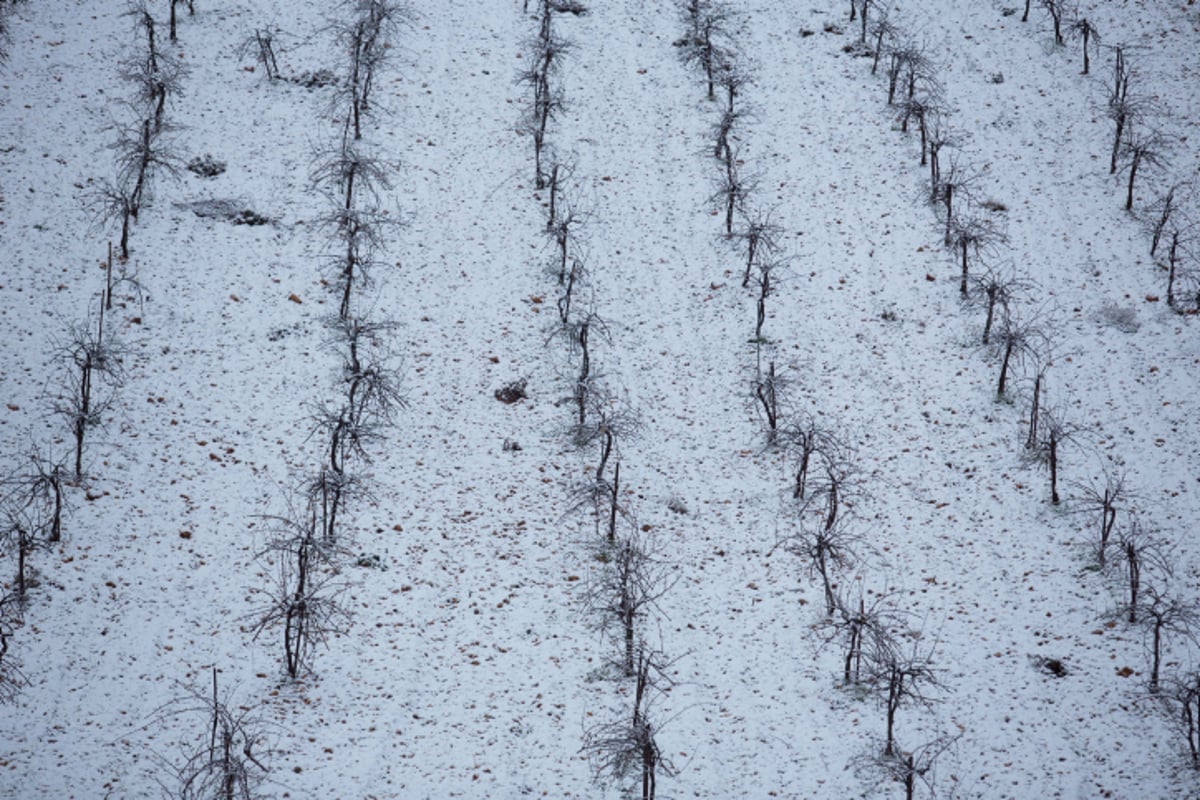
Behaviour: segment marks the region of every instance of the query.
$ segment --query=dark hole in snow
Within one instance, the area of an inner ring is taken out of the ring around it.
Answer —
[[[271,220],[268,217],[261,215],[249,209],[244,209],[236,215],[230,220],[236,225],[249,225],[253,226],[270,224]]]
[[[550,5],[551,9],[559,13],[569,13],[577,16],[581,16],[588,13],[588,9],[581,3],[574,0],[554,0]]]
[[[525,390],[527,382],[524,378],[512,382],[494,392],[496,399],[507,404],[512,404],[527,397]]]
[[[291,82],[304,88],[311,89],[333,86],[338,83],[338,79],[332,71],[327,69],[323,69],[311,72],[306,71],[294,76],[288,78]]]
[[[202,156],[198,156],[191,159],[187,165],[187,169],[197,175],[204,178],[209,178],[218,176],[226,171],[226,162],[218,161],[210,154],[205,154]]]
[[[1069,672],[1061,659],[1037,656],[1031,658],[1032,663],[1039,669],[1054,677],[1059,678],[1065,677]]]

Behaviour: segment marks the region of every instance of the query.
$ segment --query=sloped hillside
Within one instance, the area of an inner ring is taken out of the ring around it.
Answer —
[[[1180,701],[1196,703],[1200,481],[1200,191],[1200,11],[1189,3],[1085,2],[1064,12],[1064,44],[1056,44],[1049,5],[978,3],[583,2],[389,3],[180,2],[172,41],[168,1],[3,5],[8,57],[0,71],[0,446],[3,450],[0,797],[215,797],[233,781],[253,798],[640,797],[648,772],[658,797],[905,797],[989,798],[1192,798],[1199,783]],[[1098,560],[1106,488],[1116,523]],[[1080,20],[1097,31],[1083,76]],[[1152,685],[1155,619],[1161,619],[1159,687]],[[52,541],[55,489],[65,501],[60,540]],[[1131,610],[1130,562],[1142,580]]]

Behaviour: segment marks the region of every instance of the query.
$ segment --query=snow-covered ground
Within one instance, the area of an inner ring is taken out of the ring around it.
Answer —
[[[619,644],[599,635],[582,599],[599,572],[591,519],[569,512],[571,488],[596,461],[569,443],[571,367],[560,341],[547,342],[556,313],[544,193],[533,188],[532,142],[516,130],[529,93],[517,81],[538,23],[518,2],[417,2],[381,76],[365,146],[398,168],[381,204],[404,218],[360,303],[372,319],[392,319],[408,405],[362,467],[373,489],[345,517],[354,555],[377,556],[380,569],[345,564],[350,626],[315,655],[312,673],[287,681],[276,631],[253,635],[272,570],[258,556],[268,541],[265,516],[284,513],[290,489],[324,459],[320,435],[310,436],[313,408],[337,395],[338,361],[329,344],[338,299],[321,281],[331,239],[310,176],[314,153],[338,140],[331,90],[268,81],[240,46],[257,28],[275,24],[284,75],[341,68],[328,23],[350,8],[264,0],[200,3],[167,47],[188,67],[182,96],[166,109],[178,153],[226,161],[223,175],[163,180],[131,233],[131,263],[148,295],[115,308],[108,328],[129,347],[126,385],[85,451],[88,481],[71,489],[65,541],[32,556],[38,581],[8,643],[29,682],[0,712],[0,798],[154,797],[183,750],[207,740],[206,719],[170,703],[208,685],[213,665],[233,699],[270,723],[269,794],[322,798],[617,797],[619,788],[596,786],[583,748],[585,729],[631,707],[632,685],[610,666]],[[1018,311],[1043,316],[1057,344],[1044,395],[1079,429],[1063,453],[1062,505],[1051,505],[1046,471],[1022,458],[1031,374],[1018,368],[1009,402],[994,397],[999,361],[978,345],[983,313],[959,303],[957,264],[944,248],[915,140],[887,113],[885,79],[844,47],[856,39],[846,3],[806,4],[738,2],[736,49],[754,77],[738,99],[753,111],[736,144],[790,261],[767,305],[765,354],[789,382],[788,409],[813,414],[853,448],[860,489],[849,512],[863,559],[839,581],[883,593],[922,631],[941,685],[930,708],[901,709],[897,732],[904,745],[957,735],[936,765],[936,796],[995,798],[1193,798],[1198,784],[1182,739],[1148,690],[1145,630],[1115,622],[1120,577],[1092,569],[1093,515],[1073,513],[1083,485],[1120,462],[1127,470],[1140,520],[1172,545],[1175,590],[1200,599],[1193,529],[1200,514],[1200,326],[1165,306],[1165,279],[1107,161],[1111,127],[1103,108],[1111,51],[1098,49],[1091,76],[1081,76],[1077,42],[1057,48],[1042,10],[1023,23],[998,3],[937,1],[894,9],[892,20],[925,44],[943,85],[961,167],[978,172],[977,199],[998,202],[1009,241],[996,255],[1030,280]],[[620,444],[625,501],[671,566],[674,582],[643,632],[671,660],[672,688],[656,701],[659,744],[679,773],[658,781],[658,797],[902,797],[855,766],[880,746],[885,719],[879,699],[840,686],[840,646],[825,625],[822,590],[797,558],[774,546],[789,531],[790,459],[769,447],[753,401],[755,295],[741,288],[742,253],[722,236],[709,131],[719,112],[675,47],[684,27],[674,3],[592,0],[587,15],[555,15],[555,32],[573,43],[562,64],[563,113],[547,139],[575,167],[564,192],[587,215],[578,240],[594,278],[585,298],[609,324],[609,337],[592,339],[595,366],[639,414],[642,428]],[[51,358],[72,324],[96,314],[109,232],[97,227],[87,201],[114,172],[111,123],[126,114],[118,64],[143,47],[123,2],[14,5],[7,63],[0,70],[0,446],[13,470],[30,447],[69,449],[69,431],[50,411],[60,368]],[[1133,1],[1092,5],[1105,43],[1130,42],[1137,78],[1172,114],[1159,122],[1177,140],[1165,167],[1139,180],[1135,209],[1200,165],[1200,10],[1189,4]],[[256,227],[197,217],[187,203],[231,199],[274,220]],[[1168,639],[1168,674],[1189,670],[1197,655],[1178,635]],[[529,399],[506,406],[492,392],[523,376]],[[1067,675],[1056,679],[1035,658],[1061,659]],[[1114,308],[1136,319],[1136,327],[1110,325]],[[4,581],[17,567],[5,547]]]

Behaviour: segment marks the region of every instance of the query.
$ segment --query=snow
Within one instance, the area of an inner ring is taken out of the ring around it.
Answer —
[[[408,405],[365,467],[374,494],[346,517],[354,554],[378,555],[386,569],[344,567],[351,627],[315,654],[312,673],[287,681],[275,632],[253,638],[254,619],[274,570],[256,557],[299,476],[315,471],[324,450],[309,421],[316,405],[337,396],[338,361],[329,344],[338,299],[320,280],[331,237],[316,221],[327,205],[308,178],[315,152],[338,141],[329,90],[268,81],[237,48],[256,26],[278,23],[283,73],[340,68],[327,23],[347,8],[248,0],[198,6],[169,47],[189,67],[183,96],[167,109],[179,153],[227,162],[225,174],[160,182],[131,235],[131,262],[149,296],[142,307],[130,298],[111,320],[132,353],[117,404],[87,445],[87,486],[72,488],[65,542],[33,556],[40,580],[9,643],[30,682],[0,713],[0,798],[153,797],[181,751],[207,739],[203,716],[161,712],[219,668],[222,687],[274,725],[269,791],[276,797],[620,797],[618,787],[595,786],[582,744],[585,728],[629,709],[633,687],[611,667],[620,643],[599,637],[581,599],[598,570],[591,519],[568,513],[570,489],[596,461],[569,444],[572,362],[551,333],[558,287],[546,271],[545,192],[533,189],[532,142],[516,130],[527,92],[514,81],[537,24],[518,4],[418,3],[376,90],[386,106],[366,124],[366,146],[400,168],[381,205],[404,218],[360,303],[372,319],[392,319]],[[959,304],[956,261],[943,248],[914,134],[902,135],[887,112],[885,80],[841,47],[854,39],[842,1],[822,8],[749,0],[739,5],[738,50],[754,64],[739,152],[792,260],[767,304],[768,355],[790,382],[790,407],[812,413],[854,447],[863,489],[850,514],[868,545],[843,582],[892,593],[932,649],[942,685],[932,709],[902,709],[897,734],[910,746],[942,734],[961,735],[936,767],[939,797],[1194,797],[1185,744],[1147,689],[1143,629],[1106,622],[1122,599],[1118,580],[1090,569],[1094,519],[1070,512],[1079,488],[1117,459],[1128,469],[1140,517],[1174,545],[1175,587],[1195,595],[1200,432],[1197,318],[1167,309],[1163,277],[1107,163],[1111,124],[1103,115],[1106,50],[1081,77],[1076,44],[1058,49],[1040,10],[1025,25],[993,3],[930,2],[893,13],[929,46],[963,140],[958,159],[983,173],[980,195],[1003,203],[1010,261],[1037,284],[1021,310],[1050,320],[1059,342],[1046,396],[1087,432],[1063,452],[1063,505],[1051,505],[1045,472],[1021,459],[1029,376],[1009,403],[994,399],[998,361],[977,345],[983,314]],[[840,686],[840,651],[824,624],[820,584],[775,543],[788,531],[789,462],[768,446],[752,401],[754,301],[710,197],[719,171],[707,135],[717,110],[674,46],[683,29],[674,4],[592,0],[587,16],[556,15],[555,31],[575,44],[562,63],[565,110],[548,141],[576,164],[565,193],[588,215],[579,240],[594,278],[585,298],[610,324],[610,340],[593,339],[596,366],[639,413],[644,427],[620,447],[627,500],[678,576],[643,635],[670,658],[674,687],[656,701],[660,744],[680,773],[659,779],[659,797],[885,797],[903,793],[852,768],[884,735],[881,703]],[[49,411],[58,369],[51,359],[69,324],[95,312],[108,237],[85,207],[94,185],[113,175],[110,121],[123,115],[117,62],[142,46],[121,3],[14,5],[7,64],[0,73],[0,233],[7,262],[0,274],[0,445],[13,465],[32,442],[68,448],[69,432]],[[1183,136],[1164,171],[1140,179],[1136,207],[1198,168],[1200,10],[1188,5],[1132,1],[1105,5],[1095,18],[1107,41],[1141,42],[1137,75],[1172,112],[1164,127]],[[197,216],[185,204],[228,200],[274,219],[250,227]],[[507,407],[493,390],[525,376],[530,398]],[[1195,665],[1194,647],[1169,641],[1169,671]],[[1104,324],[1104,308],[1132,309],[1136,331]],[[1032,665],[1032,657],[1061,658],[1069,674],[1055,679]]]

